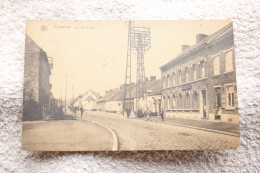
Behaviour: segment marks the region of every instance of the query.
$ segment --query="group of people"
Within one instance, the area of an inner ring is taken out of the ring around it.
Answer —
[[[152,117],[152,113],[148,106],[147,106],[145,110],[146,111],[142,111],[142,109],[139,109],[137,112],[137,117],[141,118],[146,116],[147,117],[146,121],[149,121],[151,118]],[[128,106],[126,109],[127,118],[129,118],[129,117],[131,113],[131,110]],[[162,109],[159,114],[160,114],[162,120],[164,120],[164,110]]]
[[[81,117],[82,118],[84,112],[84,108],[81,106],[80,108],[76,107],[71,107],[71,111],[75,116],[77,112],[79,109]]]

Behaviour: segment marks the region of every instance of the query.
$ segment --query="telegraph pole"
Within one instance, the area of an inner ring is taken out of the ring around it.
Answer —
[[[65,96],[65,114],[66,112],[67,107],[66,109],[67,104],[66,106],[67,93],[67,73],[66,75],[66,83]]]
[[[127,52],[126,69],[125,79],[124,94],[123,107],[123,111],[122,114],[123,112],[123,116],[126,109],[126,101],[129,100],[129,105],[130,109],[132,109],[131,104],[131,21],[129,21],[128,34],[128,41]],[[127,90],[129,92],[128,99],[127,96]],[[127,86],[128,84],[129,86],[129,87]],[[129,80],[129,84],[128,82]]]

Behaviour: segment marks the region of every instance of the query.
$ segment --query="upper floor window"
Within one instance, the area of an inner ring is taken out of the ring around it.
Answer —
[[[167,82],[166,87],[170,87],[170,75],[168,73],[167,77],[166,81],[167,79]]]
[[[219,75],[220,73],[220,69],[219,56],[217,56],[213,57],[213,59],[214,71],[214,75]]]
[[[193,80],[197,80],[197,72],[196,65],[193,65]]]
[[[185,78],[185,82],[189,82],[189,69],[187,68],[185,68],[185,76],[186,74]]]
[[[226,72],[234,71],[233,70],[233,50],[232,49],[226,52],[225,53],[226,68]]]
[[[205,76],[205,64],[204,60],[201,64],[201,77],[204,78],[205,78],[206,74]]]
[[[175,73],[172,73],[172,86],[175,86]]]
[[[181,77],[182,73],[180,69],[178,72],[177,81],[178,85],[180,85],[182,80],[182,75]]]

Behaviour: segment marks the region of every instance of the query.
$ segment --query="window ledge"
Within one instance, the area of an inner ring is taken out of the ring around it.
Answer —
[[[231,74],[235,71],[233,69],[232,71],[224,72],[224,74],[228,74],[226,75]]]
[[[234,111],[236,109],[234,108],[225,108],[226,111]]]
[[[221,74],[216,74],[218,75],[214,75],[211,77],[216,78],[217,78],[221,76]]]

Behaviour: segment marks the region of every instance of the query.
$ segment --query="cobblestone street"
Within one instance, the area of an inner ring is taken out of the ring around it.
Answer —
[[[119,150],[160,150],[165,150],[204,149],[219,149],[238,148],[240,141],[239,137],[232,136],[200,130],[177,126],[154,122],[147,121],[136,119],[128,119],[124,117],[116,116],[111,116],[114,114],[109,114],[102,112],[85,112],[83,116],[83,120],[86,120],[98,122],[112,129],[116,134],[118,138],[119,144]]]
[[[239,137],[233,136],[201,130],[150,121],[146,121],[145,119],[136,119],[132,117],[129,119],[120,115],[94,111],[88,111],[83,114],[83,118],[80,117],[79,112],[74,116],[70,115],[66,115],[59,117],[61,119],[50,119],[47,121],[43,121],[23,122],[23,149],[27,150],[46,151],[64,151],[68,150],[72,151],[97,150],[120,150],[178,150],[209,149],[217,149],[238,148],[240,141]]]

